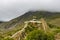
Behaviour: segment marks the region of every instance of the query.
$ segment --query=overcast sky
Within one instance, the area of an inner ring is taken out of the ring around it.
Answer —
[[[3,21],[8,21],[21,15],[30,10],[41,10],[54,11],[59,11],[60,13],[60,0],[0,0],[0,20]]]

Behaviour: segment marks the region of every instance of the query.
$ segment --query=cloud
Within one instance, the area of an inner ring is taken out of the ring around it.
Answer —
[[[1,22],[3,19],[3,21],[7,21],[19,16],[30,10],[41,10],[54,11],[60,12],[60,0],[0,0],[0,18]]]

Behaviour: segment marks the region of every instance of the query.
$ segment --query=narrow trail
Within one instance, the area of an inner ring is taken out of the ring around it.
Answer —
[[[17,32],[13,35],[10,37],[13,38],[15,40],[20,40],[22,37],[23,36],[25,35],[25,30],[28,26],[28,24],[29,22],[42,24],[42,28],[46,33],[48,29],[49,30],[48,26],[44,19],[39,20],[41,21],[33,21],[35,20],[25,22],[25,24],[24,28],[23,28],[19,31]]]
[[[28,25],[28,23],[26,23],[23,29],[17,32],[13,35],[12,36],[11,38],[14,38],[14,40],[18,40],[19,39],[20,40],[20,38],[19,38],[25,30],[25,29]]]

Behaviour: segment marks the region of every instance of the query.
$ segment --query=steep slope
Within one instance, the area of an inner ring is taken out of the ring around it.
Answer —
[[[41,17],[45,18],[47,22],[54,25],[59,24],[57,26],[60,26],[59,23],[60,24],[59,20],[60,22],[59,18],[60,20],[60,13],[56,12],[52,12],[44,11],[30,11],[28,12],[23,15],[12,20],[8,22],[4,22],[0,24],[0,29],[6,29],[4,30],[12,29],[16,28],[18,26],[19,27],[23,26],[24,24],[23,22],[27,20],[29,20],[33,19],[33,16],[37,17],[37,19],[40,19]],[[56,21],[56,19],[57,19],[57,20]],[[53,22],[52,23],[52,21],[53,21]],[[56,22],[57,22],[57,23],[56,24]],[[22,24],[23,24],[23,25],[22,25]]]
[[[0,22],[0,36],[2,37],[3,36],[4,37],[13,35],[15,33],[20,30],[24,27],[24,22],[29,20],[33,20],[31,19],[36,18],[38,21],[40,18],[44,18],[45,19],[47,23],[54,25],[57,25],[55,26],[60,27],[60,13],[58,12],[54,12],[42,11],[30,11],[26,13],[16,18],[15,18],[8,22]]]
[[[14,19],[14,20],[20,21],[20,23],[23,23],[24,21],[33,19],[33,17],[36,17],[36,19],[39,19],[42,18],[42,17],[45,18],[47,22],[52,24],[60,24],[60,22],[59,22],[60,20],[59,20],[60,19],[60,13],[59,12],[48,12],[48,11],[30,11],[19,17]],[[52,23],[55,22],[55,23]],[[52,22],[52,21],[54,21]],[[57,23],[56,23],[57,22]],[[57,25],[58,26],[58,25]],[[60,26],[60,25],[59,25]]]

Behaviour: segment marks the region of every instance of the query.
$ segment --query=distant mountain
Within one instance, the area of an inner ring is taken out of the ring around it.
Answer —
[[[30,11],[26,13],[12,20],[8,22],[6,22],[0,23],[0,30],[3,30],[1,29],[5,30],[4,29],[7,30],[7,31],[11,29],[12,30],[17,29],[17,27],[20,28],[18,27],[23,27],[24,25],[24,23],[22,22],[33,19],[35,16],[37,20],[38,20],[43,17],[44,18],[45,18],[48,23],[55,25],[60,26],[60,13],[56,12],[52,12],[44,11]]]

